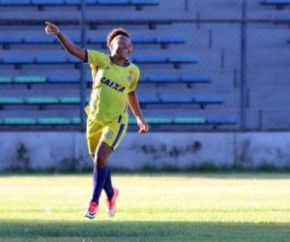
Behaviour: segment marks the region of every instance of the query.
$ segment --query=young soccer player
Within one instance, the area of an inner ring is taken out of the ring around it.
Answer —
[[[85,50],[79,47],[69,40],[56,25],[46,21],[45,30],[47,34],[55,35],[64,48],[72,55],[84,62],[90,64],[91,68],[93,83],[89,106],[85,109],[88,115],[86,135],[88,148],[90,154],[94,162],[93,177],[94,184],[92,197],[90,201],[89,207],[85,214],[86,217],[91,219],[95,217],[98,211],[99,203],[99,198],[103,188],[107,197],[108,214],[113,217],[116,212],[116,200],[119,192],[117,188],[113,188],[111,178],[111,172],[108,163],[109,156],[118,146],[126,133],[128,122],[128,117],[127,106],[129,106],[136,119],[139,129],[139,133],[145,133],[149,131],[149,126],[146,122],[142,114],[139,104],[137,95],[135,91],[139,77],[139,71],[138,67],[128,60],[132,50],[132,46],[129,33],[122,28],[114,29],[107,35],[107,45],[110,51],[110,55],[94,50]]]

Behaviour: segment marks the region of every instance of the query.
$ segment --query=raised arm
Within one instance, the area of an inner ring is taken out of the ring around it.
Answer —
[[[139,127],[139,133],[145,133],[149,131],[149,126],[145,120],[143,116],[142,112],[140,108],[138,98],[136,93],[135,91],[128,94],[128,102],[129,106],[135,117],[137,122],[137,124]]]
[[[45,30],[47,34],[51,35],[55,35],[63,47],[72,55],[78,58],[83,61],[85,60],[85,56],[86,56],[85,52],[86,51],[79,47],[75,44],[62,33],[58,26],[52,23],[46,21],[45,23],[46,25]]]

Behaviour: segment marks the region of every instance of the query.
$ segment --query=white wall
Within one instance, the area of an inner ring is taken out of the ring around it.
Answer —
[[[139,169],[145,166],[151,168],[172,167],[186,169],[211,164],[218,166],[232,166],[237,164],[246,168],[254,168],[264,165],[270,165],[276,167],[290,167],[290,133],[177,133],[154,133],[143,135],[132,133],[128,133],[120,146],[111,157],[110,163],[114,168]],[[77,169],[87,168],[91,167],[91,160],[87,153],[85,134],[78,132],[3,132],[0,135],[0,170],[4,170],[14,165],[26,160],[30,168],[43,170],[48,169],[58,169],[69,166],[70,159],[77,159]],[[26,151],[19,149],[20,146],[25,147]]]

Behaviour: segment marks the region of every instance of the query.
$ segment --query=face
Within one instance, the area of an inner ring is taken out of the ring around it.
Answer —
[[[120,35],[118,36],[117,36],[112,40],[110,48],[112,57],[113,56],[115,56],[115,55],[120,58],[125,59],[127,60],[132,52],[132,44],[129,38],[125,36],[121,35]]]

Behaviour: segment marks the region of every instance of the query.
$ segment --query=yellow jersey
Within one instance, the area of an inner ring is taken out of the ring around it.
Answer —
[[[94,50],[86,50],[86,58],[85,62],[89,64],[91,68],[92,79],[93,81],[92,90],[90,98],[88,114],[88,119],[97,121],[102,124],[106,124],[116,121],[128,122],[127,101],[128,103],[128,93],[135,91],[140,74],[139,68],[134,64],[129,62],[124,66],[120,66],[116,65],[111,61],[111,57],[107,54]]]

